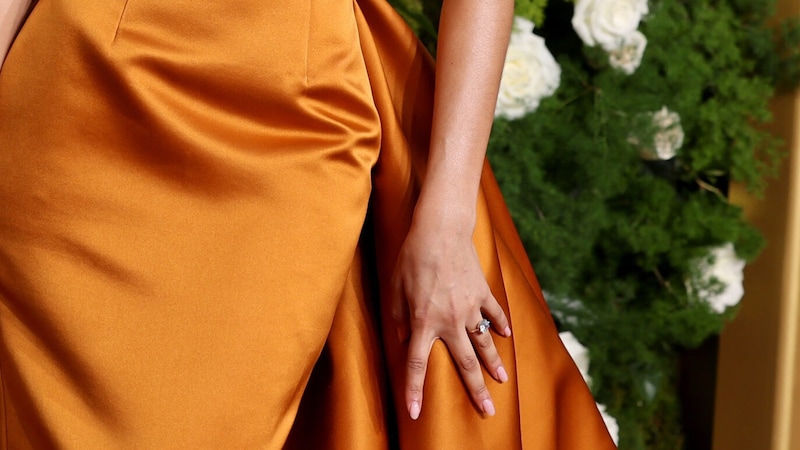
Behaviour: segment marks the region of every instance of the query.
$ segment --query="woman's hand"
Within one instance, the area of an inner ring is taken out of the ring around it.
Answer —
[[[443,339],[453,357],[475,405],[487,415],[494,415],[495,409],[481,372],[481,361],[491,375],[501,382],[509,379],[492,340],[492,333],[470,333],[486,316],[498,333],[507,336],[511,333],[504,312],[492,295],[480,266],[472,240],[475,224],[477,198],[498,88],[513,18],[514,0],[444,0],[440,18],[433,114],[429,155],[411,227],[397,261],[393,281],[394,294],[392,312],[402,339],[410,335],[405,395],[408,412],[412,419],[418,419],[422,405],[423,386],[432,345],[436,339]]]
[[[487,415],[492,416],[495,410],[481,370],[481,361],[491,375],[500,382],[508,381],[508,377],[494,344],[491,332],[479,333],[472,332],[484,317],[490,320],[494,329],[501,335],[510,336],[511,332],[504,312],[492,294],[480,266],[472,240],[474,220],[460,218],[451,211],[433,208],[431,214],[423,213],[418,205],[411,229],[400,252],[393,280],[393,292],[392,315],[396,322],[399,337],[404,340],[410,336],[407,363],[405,400],[409,414],[415,421],[420,413],[427,366],[433,342],[438,338],[444,341],[457,365],[475,405]]]

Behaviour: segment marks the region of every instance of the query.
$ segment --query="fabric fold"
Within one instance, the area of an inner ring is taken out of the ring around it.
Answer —
[[[498,409],[496,417],[484,418],[471,403],[457,369],[444,345],[438,341],[433,347],[426,381],[422,416],[418,421],[411,421],[405,409],[403,388],[407,347],[398,342],[388,308],[389,283],[400,248],[408,231],[426,162],[433,101],[434,62],[397,13],[384,0],[357,0],[356,9],[361,44],[381,125],[381,152],[373,173],[370,230],[362,240],[362,248],[373,249],[373,244],[363,239],[374,239],[374,256],[377,262],[378,298],[383,334],[383,344],[397,423],[386,425],[390,437],[396,433],[399,440],[389,445],[417,449],[505,448],[546,449],[614,449],[590,392],[560,340],[535,276],[487,161],[482,177],[474,242],[484,271],[492,291],[509,316],[514,335],[510,340],[495,335],[495,343],[510,375],[509,383],[500,385],[483,373]]]

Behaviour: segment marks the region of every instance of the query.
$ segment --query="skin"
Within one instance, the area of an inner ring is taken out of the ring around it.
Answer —
[[[31,0],[0,0],[0,67],[1,67],[13,39],[26,13],[32,2]]]
[[[506,382],[508,377],[493,342],[492,333],[478,334],[470,333],[485,315],[491,321],[495,332],[506,337],[511,335],[508,320],[491,292],[481,268],[472,240],[475,226],[478,190],[506,50],[513,20],[513,0],[445,0],[441,11],[432,137],[427,171],[415,210],[411,228],[400,253],[393,281],[392,313],[401,339],[409,338],[405,394],[407,410],[412,419],[418,419],[422,407],[424,382],[431,349],[435,339],[443,340],[459,368],[469,394],[479,409],[490,417],[496,413],[483,376],[480,362],[497,381]]]

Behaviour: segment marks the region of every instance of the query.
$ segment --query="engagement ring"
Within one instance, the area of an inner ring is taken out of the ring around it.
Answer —
[[[470,333],[477,334],[483,334],[489,331],[491,323],[489,320],[484,318],[477,325],[475,329],[471,330],[470,329]]]

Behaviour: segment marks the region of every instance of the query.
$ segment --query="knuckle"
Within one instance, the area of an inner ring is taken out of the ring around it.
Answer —
[[[431,329],[431,320],[427,317],[414,317],[411,321],[412,328],[419,331],[425,331]]]
[[[460,323],[460,318],[458,313],[455,309],[451,309],[447,314],[446,316],[446,320],[447,324],[452,326],[456,326]]]
[[[424,306],[420,306],[413,309],[412,314],[412,321],[420,323],[427,323],[430,319],[430,313],[429,308]]]
[[[491,337],[486,333],[488,335],[484,336],[479,337],[481,338],[476,339],[476,344],[478,348],[482,350],[486,350],[492,348],[493,346],[493,341]]]
[[[460,362],[462,369],[466,371],[471,371],[475,370],[478,366],[478,362],[477,358],[473,355],[469,355],[462,358]]]
[[[504,316],[505,312],[504,308],[498,303],[493,299],[492,298],[493,301],[486,307],[492,310],[498,316]]]
[[[484,384],[480,384],[482,385],[477,386],[477,388],[473,390],[473,395],[477,398],[481,398],[488,397],[488,389],[486,385]]]
[[[426,361],[421,358],[409,358],[407,365],[409,372],[415,374],[419,374],[425,371],[426,365]]]
[[[504,330],[508,325],[507,321],[503,320],[501,315],[500,317],[492,321],[492,328],[502,335]]]
[[[417,324],[424,324],[428,322],[429,321],[429,317],[428,316],[425,312],[415,311],[412,317],[412,321]]]

